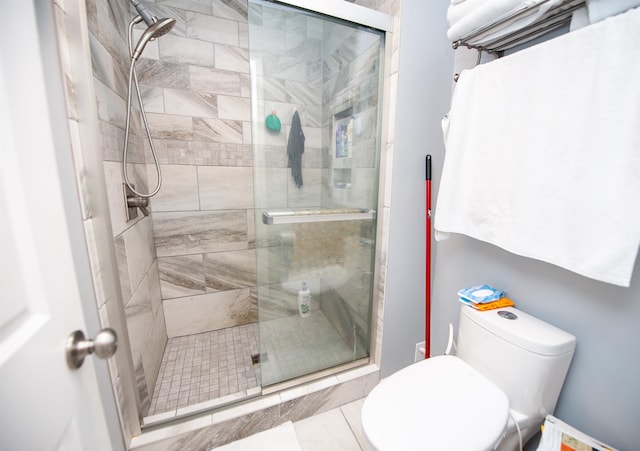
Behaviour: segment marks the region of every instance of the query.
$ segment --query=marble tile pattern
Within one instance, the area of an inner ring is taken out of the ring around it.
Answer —
[[[249,18],[252,28],[250,38],[252,58],[256,60],[256,93],[259,116],[274,110],[278,111],[285,129],[294,110],[299,112],[306,137],[303,167],[304,186],[297,188],[286,169],[279,169],[286,160],[284,141],[287,135],[270,133],[262,127],[254,126],[254,165],[260,168],[255,178],[256,204],[270,208],[320,206],[377,208],[377,151],[379,143],[378,115],[380,52],[378,35],[356,34],[355,30],[339,25],[324,24],[316,19],[289,15],[278,10],[251,4]],[[345,265],[344,237],[360,232],[343,231],[344,225],[321,224],[321,228],[297,224],[291,231],[297,236],[296,245],[287,250],[274,251],[257,250],[259,280],[267,280],[271,284],[283,282],[294,272],[315,271],[318,266]],[[350,190],[334,189],[332,132],[334,114],[350,108],[358,126],[354,129],[356,146],[348,163]],[[360,275],[372,275],[371,252],[368,252],[368,268],[356,272],[354,286],[361,287],[366,299],[359,295],[350,300],[360,328],[369,329],[360,319],[369,317],[371,297],[368,283]],[[272,289],[260,287],[260,312],[262,318],[275,318],[290,309],[291,300]],[[262,234],[270,234],[258,223],[258,245],[277,248],[282,244]],[[321,59],[307,58],[302,68],[296,57],[307,52],[319,52]],[[349,295],[362,293],[355,288],[342,294]],[[280,113],[283,109],[286,113],[284,119]]]
[[[321,451],[329,449],[336,451],[357,451],[361,446],[354,434],[341,409],[337,408],[299,421],[294,424],[294,428],[302,451]]]
[[[200,295],[163,300],[168,337],[181,336],[245,324],[254,323],[257,316],[257,300],[254,291],[248,288],[244,288],[204,294]]]
[[[170,329],[187,331],[175,318],[183,318],[185,323],[198,314],[181,311],[199,304],[199,313],[209,311],[213,292],[256,287],[255,253],[251,254],[251,243],[242,236],[248,224],[230,222],[231,211],[250,210],[259,205],[304,206],[321,204],[323,145],[322,130],[327,102],[324,98],[323,76],[324,42],[328,35],[317,19],[294,15],[284,15],[269,8],[260,9],[250,35],[253,57],[259,62],[255,73],[259,91],[254,94],[259,118],[275,110],[281,118],[284,129],[276,135],[267,132],[261,123],[251,124],[249,91],[242,86],[249,81],[249,42],[246,38],[247,4],[239,1],[213,2],[212,6],[198,2],[157,2],[169,14],[178,10],[178,17],[184,17],[184,33],[159,42],[157,57],[141,58],[139,73],[154,111],[150,113],[151,125],[162,164],[167,170],[167,194],[162,193],[152,201],[155,235],[163,297],[166,308],[171,309]],[[300,112],[306,137],[304,160],[306,182],[302,189],[295,188],[287,171],[286,142],[293,110]],[[352,59],[369,45],[352,39],[341,53],[337,53],[338,43],[330,47],[338,66],[350,67]],[[222,307],[209,322],[211,328],[229,324],[232,318],[219,318],[224,311],[231,315],[238,311],[228,301],[239,297],[231,293],[225,298],[217,294]],[[256,177],[255,185],[252,164],[259,164],[271,175]],[[237,324],[258,319],[243,314],[243,319],[236,318]],[[267,199],[254,199],[255,192]],[[188,52],[180,52],[180,47],[189,48]],[[250,144],[257,150],[251,155]]]
[[[212,402],[221,403],[225,397],[233,396],[235,400],[249,396],[253,389],[259,389],[260,384],[265,385],[305,375],[358,358],[363,355],[354,355],[354,351],[337,332],[318,307],[314,305],[311,317],[303,318],[296,314],[255,323],[187,336],[177,336],[168,340],[159,370],[158,381],[151,400],[150,416],[172,411],[175,416],[188,405],[190,409],[198,409],[198,404],[208,405]],[[253,365],[251,356],[260,353],[261,362]]]
[[[155,237],[155,249],[159,257],[237,250],[248,248],[248,235],[246,221],[246,212],[242,210],[219,210],[212,211],[162,212],[153,214],[153,226]]]
[[[161,357],[167,337],[163,311],[161,307],[160,281],[151,218],[140,217],[136,220],[127,222],[124,217],[123,179],[121,169],[126,109],[128,58],[125,36],[130,14],[129,8],[99,0],[91,3],[88,8],[89,38],[96,96],[105,179],[122,296],[138,392],[143,412],[148,409],[150,392],[155,384]],[[147,152],[142,140],[143,132],[141,121],[135,106],[132,112],[130,134],[128,145],[129,153],[127,172],[139,190],[148,190],[148,179],[155,180],[147,175]]]
[[[260,376],[260,366],[252,364],[251,355],[258,352],[258,332],[256,323],[237,327],[168,339],[159,370],[158,381],[151,400],[150,416],[237,393],[253,389],[259,386]]]
[[[322,413],[294,422],[289,421],[267,430],[216,448],[221,451],[253,451],[257,449],[264,451],[359,451],[366,448],[365,440],[360,423],[362,407],[365,399],[360,399]]]
[[[320,310],[314,310],[309,318],[302,318],[298,315],[260,322],[260,350],[263,360],[261,364],[262,384],[268,385],[319,371],[329,367],[348,362],[354,360],[354,350],[349,347]]]
[[[377,367],[370,365],[304,384],[269,395],[264,395],[252,401],[189,419],[179,423],[148,431],[133,439],[129,449],[137,451],[149,451],[208,450],[272,428],[290,421],[294,423],[316,415],[328,412],[364,398],[380,380]],[[358,422],[358,406],[343,411],[345,419],[349,424]],[[302,429],[299,439],[309,436]]]
[[[156,0],[154,7],[158,14],[178,20],[172,32],[151,44],[136,66],[158,155],[168,182],[157,198],[152,199],[152,218],[143,218],[127,223],[122,220],[121,173],[106,165],[121,161],[128,62],[126,47],[126,28],[132,12],[126,8],[114,8],[108,0],[95,0],[88,5],[91,48],[102,148],[116,246],[126,311],[132,315],[131,322],[147,327],[146,342],[136,344],[135,367],[146,374],[137,377],[149,387],[140,387],[141,398],[148,398],[154,377],[146,373],[159,365],[148,360],[164,346],[160,325],[173,318],[189,318],[188,305],[199,305],[215,319],[188,332],[183,324],[173,324],[175,330],[186,334],[257,321],[255,263],[250,254],[255,247],[252,210],[259,205],[252,192],[267,198],[266,203],[278,206],[321,205],[324,187],[331,187],[330,172],[321,169],[330,151],[331,133],[326,132],[333,107],[326,97],[343,91],[346,82],[353,79],[360,88],[363,141],[375,134],[369,125],[377,113],[366,108],[378,100],[368,94],[376,90],[367,68],[376,64],[371,54],[349,62],[365,44],[348,38],[342,47],[325,45],[322,41],[333,34],[312,18],[280,18],[268,13],[259,14],[260,24],[248,34],[247,0]],[[299,111],[307,139],[303,164],[309,184],[301,191],[291,187],[286,155],[286,142],[294,110]],[[153,185],[154,172],[140,117],[134,110],[130,140],[130,170],[139,186]],[[159,273],[159,282],[151,290],[151,305],[157,305],[159,295],[166,302],[163,309],[140,308],[135,293],[145,284],[151,284],[153,269]],[[254,49],[263,53],[254,73],[259,92],[252,93],[249,72],[249,38]],[[284,127],[278,135],[267,133],[261,118],[276,110]],[[353,164],[372,167],[371,146],[366,145]],[[253,165],[266,167],[270,176],[252,180]],[[251,122],[251,106],[258,112],[258,122]],[[260,44],[267,37],[277,39],[261,49]],[[152,246],[148,246],[150,229],[153,233]],[[136,331],[136,335],[145,336],[145,331]],[[358,202],[368,196],[355,196]]]
[[[217,448],[218,451],[252,451],[258,449],[262,451],[303,451],[298,440],[294,426],[292,422],[287,422],[276,427],[250,436],[241,440],[230,443]]]
[[[247,0],[156,0],[153,9],[178,21],[173,31],[157,41],[157,49],[144,54],[138,62],[139,81],[143,89],[152,134],[161,164],[165,182],[158,196],[152,199],[153,228],[168,337],[206,332],[237,325],[257,322],[255,256],[252,227],[247,220],[253,216],[254,198],[249,76],[249,55],[247,33]]]

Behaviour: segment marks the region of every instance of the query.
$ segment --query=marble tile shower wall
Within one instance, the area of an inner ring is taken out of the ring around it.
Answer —
[[[285,12],[277,8],[251,4],[249,14],[251,27],[250,44],[256,77],[256,106],[259,119],[275,110],[283,121],[285,133],[268,132],[261,123],[254,124],[253,135],[257,190],[256,205],[262,208],[375,206],[376,187],[372,182],[376,177],[377,123],[379,50],[375,51],[378,36],[364,36],[357,30],[309,16]],[[291,282],[301,273],[331,265],[331,258],[324,258],[317,248],[330,249],[346,240],[345,235],[323,224],[310,240],[303,239],[299,228],[288,226],[263,226],[257,217],[258,278],[276,284],[269,287],[261,287],[260,318],[267,319],[295,315],[297,311],[295,301],[287,291],[276,288],[278,282]],[[333,153],[332,140],[334,114],[350,108],[357,117],[356,146],[348,163],[352,189],[337,189],[332,182]],[[302,162],[304,185],[298,188],[286,167],[286,148],[289,124],[294,111],[299,112],[306,139]],[[368,318],[370,303],[369,292],[366,288],[350,299],[350,305],[358,317]],[[320,271],[325,282],[333,286],[340,282],[325,271]],[[294,253],[305,253],[307,266],[290,257]],[[363,274],[357,268],[353,278],[362,287]],[[365,277],[368,285],[371,272],[367,267]],[[297,237],[295,243],[287,241],[292,235]],[[312,291],[319,291],[313,282]]]
[[[256,159],[254,165],[258,167],[256,180],[261,192],[255,203],[261,207],[320,206],[320,189],[322,106],[322,20],[251,3],[251,47],[256,82],[255,103],[258,120],[253,129],[253,142]],[[293,115],[297,110],[305,137],[305,146],[302,161],[304,185],[297,187],[287,168],[287,142]],[[275,111],[282,122],[283,128],[277,133],[267,130],[261,119]]]
[[[288,12],[281,9],[252,3],[250,7],[249,18],[251,26],[250,42],[255,78],[255,90],[254,97],[258,120],[253,126],[253,136],[256,195],[256,208],[320,207],[321,196],[322,134],[322,21],[313,17]],[[256,214],[256,237],[258,276],[260,283],[260,313],[262,321],[297,315],[295,296],[278,287],[277,283],[289,280],[290,261],[288,257],[293,243],[286,239],[292,235],[291,226],[265,226]],[[297,110],[305,137],[305,147],[301,163],[302,168],[303,186],[297,186],[288,167],[287,144],[293,115]],[[278,134],[266,129],[262,118],[275,111],[282,123],[282,129]]]
[[[292,19],[285,24],[267,12],[258,14],[258,23],[252,23],[252,51],[261,55],[266,64],[256,66],[257,91],[266,95],[257,94],[258,123],[252,125],[248,43],[248,5],[246,1],[199,4],[195,10],[167,7],[167,14],[185,18],[183,36],[166,35],[158,43],[156,58],[141,59],[140,80],[146,92],[150,122],[156,138],[165,177],[165,187],[153,201],[153,225],[168,337],[197,333],[257,322],[256,258],[253,210],[256,205],[282,206],[318,204],[320,196],[320,65],[318,31],[318,21]],[[288,175],[286,142],[294,107],[300,111],[306,136],[304,165],[306,179],[304,189],[298,189]],[[265,166],[277,181],[254,191],[253,166]],[[267,133],[262,120],[273,109],[282,117],[283,128],[279,134]],[[253,160],[251,144],[256,146],[257,160]],[[184,3],[190,9],[194,3]]]
[[[121,174],[122,148],[124,137],[129,60],[126,38],[127,23],[134,15],[127,2],[116,2],[105,0],[87,1],[87,11],[92,65],[101,139],[105,178],[123,302],[137,383],[142,408],[145,413],[149,405],[150,395],[155,384],[167,337],[160,293],[160,282],[151,221],[151,217],[140,217],[135,221],[126,222],[124,213],[125,209]],[[146,159],[139,114],[133,112],[129,142],[129,175],[139,190],[147,191]]]
[[[350,109],[354,124],[354,144],[349,161],[335,159],[331,145],[325,153],[326,160],[323,165],[327,170],[323,171],[323,206],[335,207],[377,208],[378,151],[380,147],[379,100],[381,64],[379,36],[334,25],[326,27],[324,36],[325,48],[323,71],[323,121],[327,142],[333,142],[334,115]],[[350,276],[348,283],[336,283],[332,280],[324,280],[334,288],[334,294],[349,312],[360,337],[368,343],[370,328],[370,316],[372,297],[371,290],[373,247],[362,244],[375,237],[374,225],[366,222],[356,225],[359,232],[351,235],[341,233],[335,237],[344,237],[344,258],[342,265]],[[340,178],[336,179],[333,171],[346,171],[349,175],[350,189],[343,189],[335,183],[347,181]],[[341,331],[338,320],[334,320],[337,329]]]
[[[270,190],[269,198],[279,198],[290,205],[307,205],[311,198],[320,200],[323,114],[314,93],[321,92],[296,75],[262,80],[270,91],[258,114],[283,106],[283,132],[276,141],[264,141],[269,151],[258,161],[253,161],[248,48],[247,0],[203,1],[157,0],[153,6],[158,15],[176,18],[177,24],[170,34],[149,44],[137,67],[150,123],[162,167],[164,184],[160,194],[152,202],[153,216],[125,222],[120,163],[124,136],[129,59],[125,34],[129,20],[135,15],[127,1],[89,0],[87,4],[90,43],[106,182],[123,296],[143,412],[148,408],[149,395],[154,386],[167,337],[257,321],[253,208],[264,194],[260,189],[254,201],[252,167],[262,165],[281,175],[287,173],[284,146],[293,105],[308,112],[303,118],[308,148],[304,156],[309,170],[306,193],[291,189],[291,180],[280,190]],[[139,115],[133,113],[129,149],[129,173],[139,189],[147,190],[155,185],[155,173]],[[359,0],[355,2],[375,9],[379,0]],[[297,93],[293,102],[289,96],[280,106],[281,93]],[[304,33],[310,37],[319,31],[310,23]],[[296,66],[283,61],[272,69]],[[297,50],[284,46],[291,56]],[[289,179],[285,174],[278,183]]]
[[[257,322],[257,308],[253,219],[253,188],[247,10],[247,0],[199,2],[175,1],[157,1],[154,6],[166,16],[176,18],[177,23],[172,32],[158,39],[139,62],[139,77],[150,125],[162,167],[163,189],[152,200],[154,240],[168,337],[183,336]],[[153,178],[153,168],[149,166],[149,179]]]
[[[379,99],[381,56],[378,35],[370,34],[338,25],[328,24],[324,29],[323,99],[323,143],[332,143],[334,128],[334,117],[348,110],[354,119],[354,146],[349,157],[340,161],[333,156],[331,145],[325,144],[323,167],[327,168],[323,173],[323,205],[329,207],[375,208],[377,196],[377,185],[372,181],[377,179],[377,153],[379,145]],[[332,171],[348,167],[350,188],[345,190],[336,186]]]

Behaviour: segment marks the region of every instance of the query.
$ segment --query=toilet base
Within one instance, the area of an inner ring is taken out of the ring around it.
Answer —
[[[520,451],[520,436],[522,437],[522,446],[524,446],[539,430],[544,421],[544,416],[536,415],[528,417],[521,413],[510,409],[510,415],[504,435],[502,439],[495,448],[496,451]],[[515,421],[517,421],[520,430],[520,434],[518,432]]]

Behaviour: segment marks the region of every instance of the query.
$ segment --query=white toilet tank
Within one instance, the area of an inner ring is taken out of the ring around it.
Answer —
[[[527,416],[543,416],[553,413],[575,349],[576,340],[574,336],[512,307],[482,312],[466,306],[461,307],[457,345],[457,356],[464,360],[505,392],[510,400],[510,408]]]

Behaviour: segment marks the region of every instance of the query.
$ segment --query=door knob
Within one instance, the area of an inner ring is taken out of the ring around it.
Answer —
[[[106,359],[114,355],[117,349],[117,334],[112,328],[105,328],[97,333],[95,339],[86,339],[84,333],[78,330],[70,334],[67,340],[66,351],[66,358],[68,366],[72,369],[76,369],[81,367],[84,361],[85,357],[93,353],[99,358]]]

